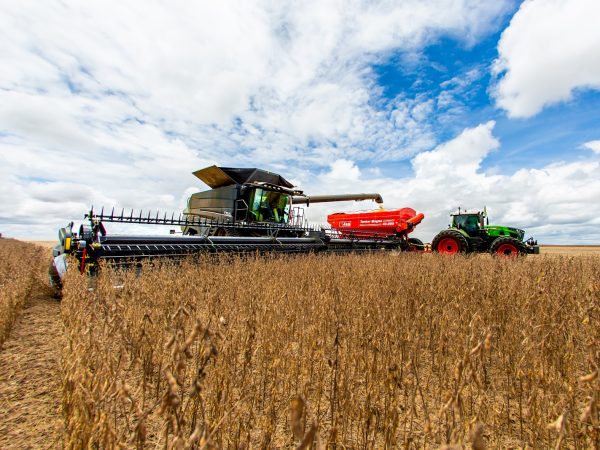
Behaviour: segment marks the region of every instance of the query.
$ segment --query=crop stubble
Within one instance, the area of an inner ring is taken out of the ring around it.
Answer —
[[[62,314],[68,343],[62,354],[63,406],[66,448],[77,448],[90,445],[155,448],[294,448],[313,444],[318,448],[416,448],[448,445],[558,447],[599,447],[600,270],[599,257],[541,257],[507,261],[485,255],[463,258],[384,253],[371,255],[231,258],[143,268],[141,275],[104,270],[92,292],[85,278],[70,272],[64,291]]]
[[[47,251],[39,247],[11,239],[0,239],[0,350],[14,323],[32,290],[46,283],[39,275],[44,272],[40,270],[41,266],[47,266]]]

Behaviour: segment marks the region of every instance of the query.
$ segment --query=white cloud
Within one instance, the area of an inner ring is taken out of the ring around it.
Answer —
[[[22,236],[49,236],[60,223],[80,216],[90,204],[113,204],[126,207],[179,209],[187,189],[198,185],[189,172],[208,164],[290,168],[302,179],[308,169],[321,171],[340,160],[392,160],[408,157],[435,145],[435,134],[429,123],[433,106],[430,99],[402,97],[383,103],[371,66],[386,60],[392,52],[419,53],[423,47],[446,35],[468,46],[496,28],[499,20],[509,11],[513,1],[450,0],[389,2],[269,2],[146,2],[92,1],[81,4],[58,1],[39,2],[26,0],[0,4],[0,222],[5,231]]]
[[[495,71],[503,74],[494,90],[497,105],[507,111],[510,117],[529,117],[541,111],[545,106],[570,99],[574,90],[589,88],[600,89],[600,27],[597,22],[600,15],[600,3],[596,0],[529,0],[524,2],[512,19],[510,25],[503,33],[498,46],[499,57],[495,64]]]
[[[330,171],[326,175],[326,177],[331,180],[336,181],[342,180],[347,181],[351,181],[358,180],[361,174],[359,168],[351,161],[343,159],[340,159],[333,162],[330,167],[331,167]]]
[[[596,140],[594,141],[590,141],[585,143],[584,146],[586,148],[597,154],[600,154],[600,140]]]
[[[475,211],[487,206],[491,222],[520,227],[543,242],[568,244],[579,243],[597,244],[600,240],[600,202],[600,159],[596,157],[569,163],[555,163],[539,169],[524,168],[508,175],[488,174],[481,169],[482,162],[492,152],[501,150],[499,141],[493,136],[494,121],[465,130],[451,141],[438,145],[433,151],[421,153],[412,159],[413,175],[399,179],[382,177],[370,178],[361,175],[358,179],[343,181],[338,178],[334,180],[326,173],[305,182],[312,186],[310,194],[321,190],[332,193],[377,192],[382,194],[387,208],[411,207],[424,213],[426,217],[414,234],[427,242],[450,222],[449,214],[460,207]],[[307,210],[307,216],[314,221],[324,222],[327,214],[333,212],[376,208],[375,204],[367,202],[348,204],[311,205]],[[352,167],[352,161],[344,161],[343,166]]]
[[[416,173],[417,177],[431,179],[446,179],[450,177],[459,177],[466,173],[476,175],[482,161],[491,151],[499,148],[499,143],[493,136],[491,132],[495,124],[494,120],[472,129],[466,129],[456,138],[446,143],[440,145],[431,151],[418,154],[413,160],[413,167]]]
[[[364,151],[353,154],[364,158],[369,152],[364,150],[376,146],[386,152],[386,158],[409,155],[422,148],[423,142],[414,142],[413,133],[407,134],[404,124],[393,120],[394,109],[415,106],[398,100],[385,115],[372,102],[375,89],[369,67],[392,51],[417,51],[440,36],[449,35],[470,44],[494,27],[510,5],[510,1],[438,0],[426,4],[413,0],[399,4],[363,2],[303,2],[299,3],[237,2],[197,3],[173,2],[168,5],[144,2],[89,2],[84,8],[59,2],[49,2],[41,6],[34,1],[3,5],[5,39],[0,44],[4,59],[0,61],[7,70],[0,75],[0,88],[31,93],[45,103],[48,97],[61,102],[71,96],[86,97],[92,108],[116,95],[126,108],[117,110],[121,115],[114,118],[133,117],[160,124],[161,129],[178,132],[192,139],[213,138],[202,126],[218,127],[219,131],[210,143],[221,150],[239,146],[256,147],[254,140],[260,139],[267,148],[284,145],[290,158],[305,158],[307,143],[334,141],[349,151],[361,146]],[[419,135],[432,135],[424,120],[418,120]],[[244,133],[248,126],[258,131],[253,140]],[[235,119],[241,120],[243,127],[235,126]]]

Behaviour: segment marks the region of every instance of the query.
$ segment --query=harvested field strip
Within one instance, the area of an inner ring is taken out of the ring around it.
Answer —
[[[507,261],[483,255],[461,258],[384,253],[358,256],[312,256],[254,259],[224,258],[217,262],[145,268],[140,276],[103,271],[94,291],[89,291],[86,279],[73,272],[68,275],[62,307],[67,343],[62,349],[62,401],[66,427],[66,447],[182,448],[199,444],[224,448],[294,448],[302,439],[326,446],[342,445],[348,448],[433,447],[471,442],[474,447],[567,447],[590,448],[599,443],[600,379],[597,375],[600,351],[600,257],[540,257]]]
[[[3,343],[9,335],[11,328],[32,290],[46,284],[46,277],[45,272],[48,262],[48,251],[38,246],[10,239],[0,239],[0,350]]]
[[[26,304],[0,354],[0,449],[19,449],[34,448],[38,449],[61,448],[63,424],[60,408],[60,381],[59,348],[62,344],[62,325],[60,321],[60,303],[45,294],[43,290],[33,294]]]
[[[586,256],[600,256],[600,246],[576,246],[542,245],[540,253],[546,255],[566,255],[573,256],[577,255]]]

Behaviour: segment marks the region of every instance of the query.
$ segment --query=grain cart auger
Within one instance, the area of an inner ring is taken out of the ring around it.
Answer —
[[[81,273],[96,274],[101,260],[120,267],[137,266],[144,260],[160,257],[178,259],[193,255],[228,253],[251,254],[272,252],[287,253],[332,252],[351,252],[381,250],[408,250],[406,235],[402,233],[391,233],[386,229],[346,229],[342,231],[309,225],[304,218],[303,210],[294,204],[371,199],[382,203],[380,194],[359,194],[316,196],[307,196],[279,175],[258,169],[238,169],[212,166],[194,173],[213,189],[192,195],[182,215],[130,213],[91,209],[84,217],[89,223],[81,225],[77,232],[73,223],[59,230],[59,244],[54,248],[50,274],[52,284],[59,290],[68,264],[76,264]],[[105,223],[113,223],[181,227],[181,234],[175,234],[147,235],[109,235]]]
[[[525,230],[497,225],[489,225],[486,211],[469,213],[463,212],[459,209],[457,214],[451,214],[452,222],[449,228],[438,233],[431,242],[432,251],[443,254],[450,254],[480,252],[489,252],[495,255],[506,257],[515,257],[528,254],[539,254],[539,247],[533,238],[524,240]]]

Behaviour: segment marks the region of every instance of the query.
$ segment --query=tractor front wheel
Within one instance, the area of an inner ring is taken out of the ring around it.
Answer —
[[[509,237],[497,237],[492,243],[490,248],[490,252],[494,255],[503,257],[508,258],[515,258],[518,256],[524,256],[527,254],[527,250],[522,242],[516,239]]]
[[[459,232],[455,230],[444,230],[434,237],[431,246],[433,252],[450,255],[461,253],[467,253],[469,249],[469,245],[467,239]]]

